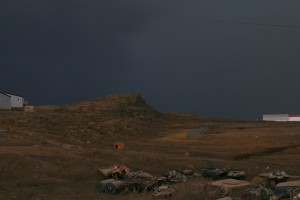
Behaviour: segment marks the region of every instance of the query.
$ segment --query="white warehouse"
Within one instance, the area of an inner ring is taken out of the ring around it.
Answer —
[[[3,110],[11,109],[11,100],[10,96],[9,96],[4,93],[1,93],[0,91],[0,109]]]
[[[300,121],[300,115],[296,115],[282,114],[265,114],[267,115],[263,115],[263,120],[266,121],[276,121],[280,122],[281,120],[281,122],[294,121]]]
[[[289,121],[300,121],[300,115],[289,115]]]
[[[0,109],[23,109],[24,107],[25,101],[23,97],[21,96],[16,95],[8,93],[2,92],[0,92]]]
[[[7,93],[6,94],[11,97],[11,107],[14,108],[23,108],[24,106],[24,98],[20,96],[15,95]]]

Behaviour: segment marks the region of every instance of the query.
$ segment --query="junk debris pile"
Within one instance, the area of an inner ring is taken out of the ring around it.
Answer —
[[[224,167],[219,166],[217,163],[213,162],[209,162],[206,167],[206,168],[203,169],[202,173],[203,177],[209,177],[214,179],[231,178],[235,179],[242,180],[246,178],[246,174],[243,170],[235,168],[231,168],[227,169]]]
[[[281,182],[286,182],[290,177],[291,176],[287,174],[283,171],[277,170],[276,171],[267,173],[263,173],[258,176],[267,178],[268,183],[271,187],[275,187],[276,185],[277,184]]]
[[[292,176],[282,171],[275,171],[261,174],[253,178],[251,182],[243,180],[246,177],[245,172],[239,169],[233,168],[226,169],[226,168],[213,165],[210,165],[202,171],[202,176],[207,178],[208,177],[219,180],[200,185],[198,186],[199,194],[199,199],[212,200],[287,200],[300,200],[300,180],[291,181],[290,178],[300,178],[299,176]],[[105,178],[104,180],[97,182],[96,187],[99,192],[104,192],[113,195],[120,193],[151,193],[154,198],[166,198],[171,197],[178,192],[177,184],[186,182],[189,177],[201,176],[201,174],[195,173],[191,169],[181,170],[171,170],[159,177],[154,176],[144,171],[132,171],[125,165],[117,165],[97,169]],[[238,197],[234,196],[239,193]],[[240,191],[237,193],[233,192],[235,191]]]
[[[104,192],[110,194],[117,194],[122,192],[126,193],[135,192],[139,193],[146,192],[152,192],[154,197],[161,197],[163,198],[170,197],[179,190],[173,184],[184,182],[187,180],[187,176],[189,177],[193,176],[193,170],[172,170],[166,173],[161,177],[156,177],[146,172],[142,171],[130,171],[130,169],[124,165],[114,165],[109,167],[99,168],[98,170],[106,179],[98,182],[96,185],[97,190],[100,192]]]
[[[228,170],[228,172],[227,177],[230,178],[234,179],[243,180],[246,178],[246,174],[243,170],[236,168],[232,168]]]

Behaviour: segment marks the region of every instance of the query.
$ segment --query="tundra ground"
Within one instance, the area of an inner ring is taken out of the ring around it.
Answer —
[[[131,170],[143,170],[156,176],[160,176],[169,170],[181,168],[191,168],[196,172],[201,172],[208,161],[214,161],[225,167],[234,167],[241,168],[246,171],[248,180],[261,173],[277,169],[284,170],[289,174],[300,175],[300,122],[276,122],[224,120],[207,118],[181,113],[162,114],[147,106],[139,96],[130,95],[128,96],[119,96],[72,105],[57,107],[39,107],[35,113],[25,113],[18,111],[0,112],[0,199],[39,200],[88,199],[94,200],[101,199],[151,199],[151,194],[132,194],[112,196],[107,194],[98,193],[95,187],[96,182],[104,178],[97,172],[97,168],[107,166],[118,163],[127,165]],[[201,183],[211,181],[200,177],[180,185],[178,194],[173,199],[200,199],[195,192]],[[120,141],[125,143],[125,150],[114,150],[113,144]],[[104,102],[114,102],[109,104]]]

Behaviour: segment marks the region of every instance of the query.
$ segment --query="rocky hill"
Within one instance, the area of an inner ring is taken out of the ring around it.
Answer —
[[[146,102],[139,94],[133,93],[128,93],[124,94],[117,94],[100,98],[59,106],[40,106],[36,107],[36,112],[32,113],[25,113],[21,111],[12,111],[0,112],[0,129],[4,135],[9,135],[10,139],[15,138],[29,141],[28,143],[33,145],[39,143],[51,144],[50,141],[55,144],[60,143],[78,144],[79,145],[88,141],[98,141],[104,138],[117,139],[134,136],[146,136],[150,134],[154,134],[170,130],[188,128],[196,128],[208,118],[201,117],[186,113],[168,113],[164,114],[157,111],[146,103]]]

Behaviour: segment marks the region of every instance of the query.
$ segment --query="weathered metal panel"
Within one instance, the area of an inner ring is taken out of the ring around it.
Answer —
[[[209,184],[216,186],[219,186],[225,188],[238,188],[248,186],[251,184],[247,181],[232,179],[225,179],[223,180],[215,181]]]
[[[289,121],[289,115],[287,114],[266,114],[268,115],[263,115],[263,120],[266,121]]]
[[[0,93],[0,109],[11,109],[11,99],[8,95]]]

